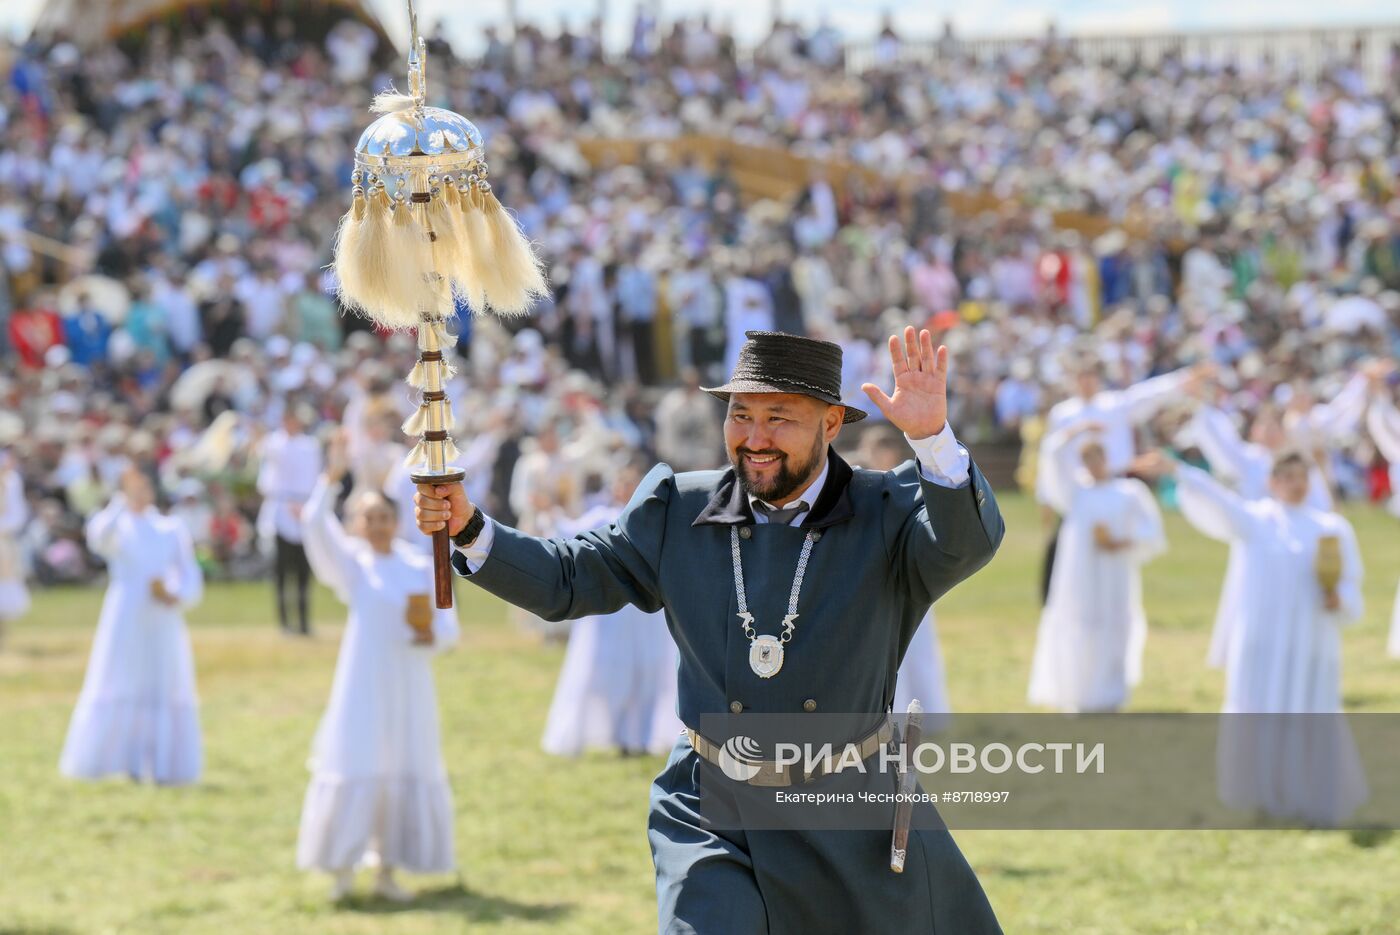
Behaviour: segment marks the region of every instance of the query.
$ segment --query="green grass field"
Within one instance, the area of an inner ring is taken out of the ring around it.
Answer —
[[[496,932],[639,933],[655,929],[651,867],[644,833],[648,784],[660,761],[594,756],[572,763],[544,757],[537,746],[562,651],[510,626],[502,605],[460,585],[464,624],[464,644],[437,664],[437,683],[456,804],[460,877],[406,879],[424,895],[407,908],[364,898],[338,907],[327,903],[327,879],[294,870],[294,845],[310,740],[328,693],[343,609],[323,590],[314,597],[318,638],[299,642],[277,636],[267,585],[216,585],[191,617],[206,741],[206,781],[195,789],[167,790],[114,782],[86,786],[60,779],[56,766],[72,704],[77,694],[101,595],[97,589],[43,592],[0,656],[0,935],[80,933],[361,933]],[[1375,933],[1400,931],[1400,837],[1357,838],[1336,832],[981,832],[957,835],[1009,933]],[[1031,504],[1009,496],[1002,502],[1012,531],[995,563],[940,603],[939,620],[954,705],[965,711],[1022,710],[1034,629],[1039,536]],[[1170,553],[1148,568],[1145,589],[1153,629],[1135,709],[1209,711],[1218,707],[1222,678],[1203,663],[1225,552],[1169,516]],[[1400,662],[1384,658],[1383,643],[1400,562],[1396,520],[1369,508],[1353,512],[1367,566],[1367,616],[1346,638],[1345,693],[1350,710],[1400,712]]]

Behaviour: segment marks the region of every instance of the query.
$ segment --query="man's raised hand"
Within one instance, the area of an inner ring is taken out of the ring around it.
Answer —
[[[893,334],[888,341],[895,380],[895,390],[892,397],[873,384],[864,384],[862,388],[891,424],[902,431],[911,439],[920,439],[941,433],[947,422],[947,391],[948,349],[941,345],[935,350],[930,332],[909,326],[902,337]]]

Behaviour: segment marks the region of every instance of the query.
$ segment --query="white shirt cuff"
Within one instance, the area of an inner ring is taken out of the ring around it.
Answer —
[[[944,429],[937,434],[921,439],[913,439],[905,435],[918,461],[921,476],[926,480],[939,486],[951,488],[960,488],[968,484],[970,475],[970,457],[966,449],[958,443],[949,424],[945,423]]]
[[[466,548],[456,547],[466,560],[468,571],[474,574],[482,567],[489,556],[490,551],[494,542],[494,534],[495,522],[487,516],[485,525],[481,532],[473,543]]]

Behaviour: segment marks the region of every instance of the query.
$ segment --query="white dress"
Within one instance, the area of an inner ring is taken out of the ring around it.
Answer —
[[[1227,415],[1214,407],[1202,406],[1192,421],[1193,439],[1213,470],[1230,482],[1241,496],[1249,500],[1268,497],[1274,454],[1263,446],[1245,441]],[[1210,537],[1230,543],[1224,580],[1207,659],[1209,667],[1220,668],[1224,667],[1230,622],[1238,618],[1243,569],[1243,560],[1228,528],[1216,528],[1210,522],[1209,516],[1198,516],[1192,520],[1199,530]],[[1316,463],[1310,463],[1307,504],[1326,513],[1332,509],[1333,501],[1326,478]]]
[[[30,607],[30,596],[25,584],[24,570],[18,543],[18,538],[28,518],[28,510],[24,495],[22,479],[16,470],[0,471],[0,623],[22,616]]]
[[[648,614],[630,605],[613,614],[581,618],[572,623],[564,659],[542,739],[542,748],[553,755],[574,756],[591,749],[662,752],[670,750],[682,728],[676,712],[678,654],[662,613]],[[602,506],[560,527],[559,535],[569,535],[607,525],[616,519],[622,507]]]
[[[455,611],[437,611],[433,619],[434,645],[416,646],[406,619],[409,594],[432,594],[431,563],[399,541],[390,554],[377,554],[366,542],[345,532],[333,512],[334,492],[322,481],[313,490],[303,515],[304,542],[313,572],[350,607],[329,704],[317,730],[309,763],[312,774],[301,814],[297,859],[300,869],[349,870],[374,853],[381,865],[417,872],[441,872],[455,869],[452,798],[441,753],[439,721],[431,665],[433,654],[457,641],[458,630]]]
[[[88,547],[107,561],[110,576],[81,693],[71,721],[59,769],[70,777],[92,779],[114,774],[171,785],[197,782],[202,770],[202,746],[193,660],[182,611],[200,602],[204,582],[187,531],[178,519],[162,515],[152,507],[138,513],[129,510],[120,494],[87,522]],[[151,597],[150,584],[158,578],[180,602],[170,607]]]
[[[916,631],[907,649],[898,671],[893,709],[893,714],[900,715],[906,713],[910,700],[917,699],[926,715],[946,715],[952,712],[947,693],[944,663],[937,631],[934,611],[930,609]],[[931,731],[947,719],[930,720],[926,717],[924,728]]]
[[[1044,449],[1049,458],[1040,465],[1049,504],[1063,515],[1047,600],[1040,619],[1028,693],[1029,702],[1068,712],[1116,710],[1126,703],[1131,687],[1139,683],[1147,626],[1141,598],[1140,565],[1165,549],[1161,515],[1150,489],[1135,479],[1111,479],[1095,484],[1080,466],[1079,447],[1063,432],[1053,433]],[[1114,538],[1132,541],[1127,549],[1108,551],[1097,547],[1094,537],[1094,526],[1103,524]]]
[[[1367,416],[1367,426],[1375,444],[1389,464],[1389,471],[1392,493],[1387,509],[1394,515],[1400,518],[1400,411],[1387,401],[1377,401],[1372,404]],[[1400,585],[1398,585],[1392,615],[1386,652],[1392,657],[1400,659]]]
[[[1228,528],[1241,553],[1243,566],[1238,619],[1228,628],[1224,714],[1220,735],[1218,767],[1221,799],[1232,808],[1260,809],[1279,817],[1298,818],[1317,825],[1337,825],[1367,798],[1366,784],[1350,728],[1342,718],[1247,717],[1242,715],[1338,714],[1342,711],[1340,627],[1360,618],[1362,564],[1351,525],[1341,516],[1302,505],[1292,507],[1272,498],[1246,500],[1197,469],[1182,465],[1178,471],[1180,500],[1189,522],[1205,516],[1213,529]],[[1338,538],[1342,561],[1338,611],[1327,611],[1315,567],[1319,540],[1326,535]]]

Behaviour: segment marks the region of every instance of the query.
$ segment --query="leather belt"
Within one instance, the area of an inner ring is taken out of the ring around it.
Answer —
[[[847,751],[854,747],[858,761],[863,762],[878,752],[881,747],[892,739],[894,727],[887,715],[875,730],[859,740],[843,745],[815,764],[815,768],[809,772],[803,771],[801,762],[781,765],[774,760],[742,761],[742,765],[748,768],[757,767],[757,772],[744,781],[751,785],[780,787],[813,781],[823,776],[840,772],[842,768],[853,767]],[[724,748],[687,727],[683,732],[696,752],[704,759],[724,770],[726,766],[721,760]]]

